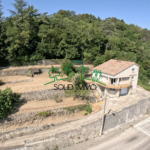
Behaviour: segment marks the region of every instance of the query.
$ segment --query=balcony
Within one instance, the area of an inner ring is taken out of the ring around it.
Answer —
[[[116,84],[109,84],[101,81],[102,84],[99,83],[98,82],[94,82],[92,81],[93,84],[97,84],[101,86],[106,88],[112,88],[112,89],[123,89],[123,88],[131,87],[131,84],[120,84],[120,85],[116,85]],[[104,83],[105,85],[103,85]],[[106,86],[105,86],[106,85]]]

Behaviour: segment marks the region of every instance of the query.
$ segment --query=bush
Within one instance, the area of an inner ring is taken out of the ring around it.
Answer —
[[[52,66],[51,69],[53,74],[54,73],[58,73],[56,69]]]
[[[81,70],[84,69],[81,67],[83,66],[79,67],[75,67],[75,72],[81,74]],[[86,75],[89,71],[89,67],[85,67],[86,70],[83,70],[82,73],[84,75]]]
[[[84,110],[89,113],[93,112],[92,111],[92,109],[90,105],[84,105],[79,109]]]
[[[85,83],[84,79],[81,78],[81,74],[80,74],[75,78],[74,85],[75,87],[79,87],[77,86],[81,85],[85,86],[86,85],[86,81]]]
[[[39,116],[46,117],[50,115],[51,115],[51,111],[47,112],[43,111],[44,112],[39,112],[37,115]]]
[[[88,113],[88,112],[84,110],[83,113],[83,115],[87,115]]]
[[[92,109],[90,105],[78,105],[80,106],[68,107],[63,109],[65,109],[73,113],[74,113],[74,112],[77,108],[81,111],[86,111],[87,113],[91,113],[92,111]]]
[[[1,89],[0,92],[0,119],[2,119],[6,117],[13,109],[15,105],[18,101],[21,95],[19,94],[13,93],[11,89],[12,88],[6,88],[6,89],[2,91]]]
[[[75,72],[75,67],[74,66],[73,63],[71,63],[71,61],[69,59],[66,58],[62,61],[62,64],[61,64],[61,72],[62,72],[67,75],[67,73]],[[65,67],[67,67],[68,70],[68,72],[67,72],[67,70],[64,70]],[[68,67],[67,66],[68,66]]]
[[[54,99],[57,103],[59,97],[57,93],[54,97]]]
[[[71,82],[73,77],[75,76],[75,73],[73,72],[72,71],[69,75],[69,76],[67,80],[69,82]]]

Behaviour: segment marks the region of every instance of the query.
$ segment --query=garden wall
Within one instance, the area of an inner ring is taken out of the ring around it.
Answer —
[[[65,95],[64,90],[57,90],[51,89],[48,89],[44,90],[34,91],[22,93],[21,98],[20,96],[20,100],[24,100],[28,101],[35,100],[43,100],[54,99],[55,95],[58,95],[60,99],[61,98],[65,97]]]
[[[52,124],[46,125],[35,127],[27,128],[23,128],[10,131],[2,132],[0,134],[0,141],[2,141],[14,138],[18,136],[26,135],[27,134],[31,134],[40,131],[49,129],[55,126],[57,126],[64,123],[63,121],[62,123]],[[0,121],[0,126],[4,125],[7,126],[18,125],[24,123],[28,121],[33,121],[33,119],[37,119],[42,120],[43,117],[41,115],[41,117],[37,115],[39,112],[43,112],[41,111],[35,111],[37,112],[33,112],[18,114],[13,114],[9,116],[5,119]],[[44,112],[48,112],[52,113],[48,116],[59,116],[68,115],[74,112],[68,110],[68,109],[63,108],[59,108],[57,109],[53,109],[47,110]],[[75,113],[80,111],[78,107],[79,106],[74,106],[75,109],[74,110]],[[70,106],[69,108],[71,108]]]
[[[33,74],[31,69],[17,69],[13,70],[9,70],[5,71],[0,70],[0,77],[9,76],[15,76],[20,75],[27,76],[31,76],[32,78],[32,74]]]
[[[63,59],[52,59],[50,60],[38,60],[37,64],[38,62],[38,65],[51,65],[62,64]],[[85,65],[92,64],[92,62],[88,61],[83,61],[84,66]],[[76,65],[81,65],[81,63],[77,63],[75,60],[75,62],[72,62]],[[77,61],[81,61],[82,60],[77,60]]]
[[[80,142],[90,139],[94,137],[99,136],[101,124],[101,119],[99,119],[99,117],[98,113],[93,114],[94,119],[89,119],[85,118],[81,120],[77,121],[73,124],[72,124],[70,128],[69,124],[59,128],[55,129],[52,130],[48,132],[48,136],[46,136],[43,138],[34,139],[26,141],[25,143],[25,147],[22,147],[22,149],[31,150],[47,150],[45,149],[53,150],[57,146],[60,148],[67,147]],[[114,112],[112,114],[105,116],[104,125],[104,131],[108,131],[116,128],[123,124],[126,124],[139,117],[147,113],[147,110],[150,109],[150,97],[139,101],[136,103],[126,107],[121,110],[122,111]]]
[[[61,98],[64,98],[65,96],[65,91],[63,90],[45,89],[47,90],[42,90],[29,92],[23,93],[22,94],[20,98],[20,100],[24,100],[28,101],[35,100],[45,100],[54,99],[55,95],[58,95],[60,99]],[[88,102],[93,103],[97,102],[96,97],[93,95],[92,91],[89,90],[90,94],[87,98]]]

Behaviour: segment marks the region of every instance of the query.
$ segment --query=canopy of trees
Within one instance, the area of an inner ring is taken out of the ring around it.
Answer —
[[[140,74],[139,79],[140,83],[146,85],[150,76],[150,31],[146,29],[143,29],[133,24],[128,25],[122,20],[115,18],[106,18],[105,20],[101,20],[99,16],[97,19],[94,15],[90,14],[77,14],[73,11],[65,10],[60,10],[56,13],[49,15],[46,13],[41,14],[33,6],[29,6],[25,0],[15,0],[13,5],[15,10],[10,10],[11,15],[7,18],[3,18],[2,6],[0,4],[0,62],[1,66],[8,65],[20,65],[26,62],[33,62],[40,59],[62,59],[66,57],[69,59],[88,60],[92,62],[95,66],[100,64],[110,59],[116,59],[120,60],[133,61],[140,65]]]

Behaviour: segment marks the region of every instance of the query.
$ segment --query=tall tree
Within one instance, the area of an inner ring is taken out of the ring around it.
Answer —
[[[6,38],[6,27],[4,26],[4,22],[3,11],[2,10],[3,8],[1,4],[1,0],[0,1],[0,63],[4,65],[4,63],[6,56],[6,51],[5,50],[6,46],[4,42]]]
[[[9,53],[9,58],[11,62],[17,62],[30,61],[30,60],[29,56],[33,54],[36,49],[38,40],[37,38],[38,28],[38,24],[37,17],[39,14],[38,15],[38,10],[31,6],[26,7],[27,5],[27,3],[23,0],[14,0],[17,2],[13,4],[15,11],[10,10],[11,13],[13,17],[13,26],[9,26],[6,33],[8,37],[8,40],[5,42],[11,45],[7,47],[7,49]],[[33,57],[32,58],[33,60]]]

